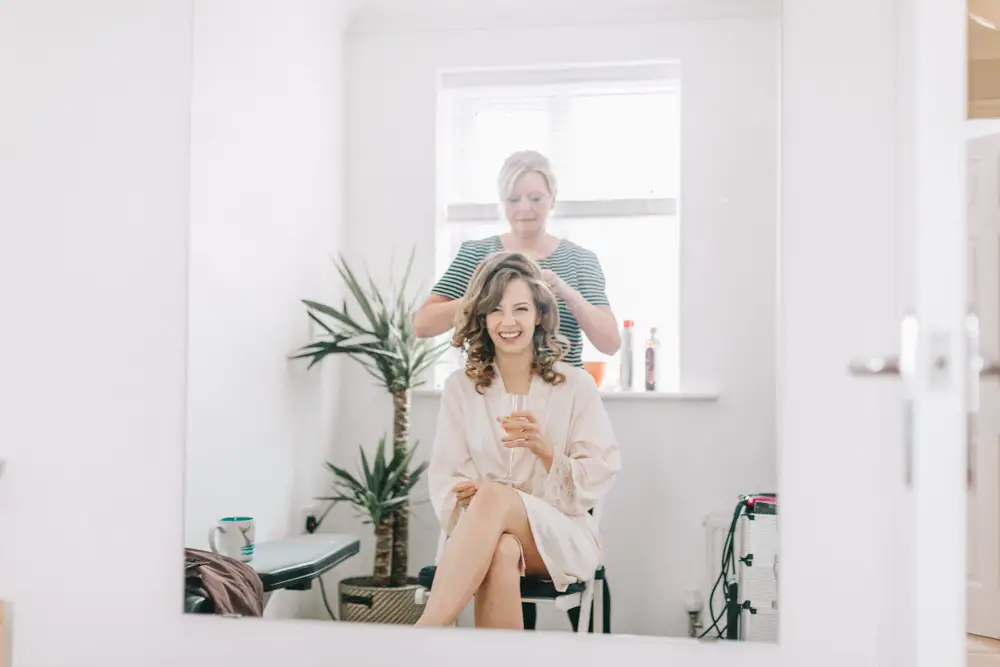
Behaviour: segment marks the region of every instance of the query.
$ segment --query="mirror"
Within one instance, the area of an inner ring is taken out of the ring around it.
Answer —
[[[597,2],[550,3],[362,0],[351,6],[343,33],[300,24],[290,15],[240,8],[238,16],[196,2],[185,543],[185,613],[364,623],[424,623],[767,642],[777,641],[778,594],[775,346],[778,274],[780,3]],[[494,267],[496,251],[520,251]],[[526,406],[510,403],[505,395],[526,395]],[[457,330],[466,348],[449,346]]]

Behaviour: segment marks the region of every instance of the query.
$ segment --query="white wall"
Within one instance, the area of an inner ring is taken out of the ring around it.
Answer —
[[[321,260],[301,257],[308,243],[328,245],[339,194],[335,162],[338,157],[340,6],[321,0],[239,2],[239,20],[230,12],[238,3],[198,2],[196,39],[200,104],[191,119],[192,2],[94,0],[85,4],[43,0],[0,7],[0,227],[0,296],[4,305],[0,335],[0,456],[10,459],[0,486],[0,598],[13,602],[13,664],[22,667],[65,665],[91,660],[107,665],[218,664],[230,628],[181,620],[186,382],[199,383],[198,371],[187,377],[189,191],[194,197],[193,216],[205,224],[193,234],[192,284],[206,288],[191,301],[192,353],[231,372],[232,385],[202,376],[195,395],[210,396],[220,412],[254,422],[260,433],[220,426],[198,411],[191,427],[194,438],[234,439],[233,449],[267,447],[290,484],[297,472],[278,450],[316,446],[300,436],[315,423],[318,379],[281,360],[289,344],[307,333],[296,300],[307,287],[324,288]],[[291,322],[286,332],[270,324],[257,344],[239,345],[241,331],[281,317]],[[262,385],[245,412],[226,393],[239,384]],[[284,523],[289,499],[276,497],[252,509]],[[240,318],[225,327],[200,328],[198,318],[206,312]],[[267,656],[268,639],[254,649],[252,639],[240,639],[249,652]],[[231,252],[210,263],[203,255],[224,245]],[[242,656],[245,665],[274,664],[272,659]],[[189,506],[192,515],[229,510]],[[263,49],[275,63],[255,62]],[[199,141],[191,155],[190,124]],[[280,278],[263,285],[265,271]]]
[[[180,611],[182,480],[184,408],[191,20],[190,3],[105,0],[83,4],[43,0],[0,5],[0,147],[0,301],[4,303],[0,342],[0,443],[10,459],[0,489],[0,596],[14,603],[13,665],[23,667],[72,664],[86,657],[104,656],[103,664],[149,664],[148,657],[169,647],[160,624]]]
[[[560,17],[535,11],[507,12],[493,3],[494,17],[483,4],[475,30],[458,5],[436,17],[411,7],[405,16],[386,7],[363,16],[349,36],[346,56],[347,184],[346,247],[352,257],[368,262],[376,276],[387,276],[389,246],[400,256],[417,243],[419,273],[427,288],[433,281],[435,206],[435,76],[438,68],[680,57],[683,72],[683,261],[682,364],[686,382],[719,391],[718,402],[609,400],[607,404],[623,447],[625,468],[605,510],[604,529],[616,632],[680,636],[687,632],[682,592],[706,582],[703,518],[710,513],[731,514],[738,493],[776,489],[775,418],[775,331],[779,18],[774,3],[746,3],[747,16],[679,21],[669,4],[627,3],[617,20],[598,21],[601,2],[581,2]],[[372,418],[343,423],[346,448],[335,451],[341,462],[353,462],[356,443],[372,444],[389,425],[389,399],[354,365],[345,367],[341,414],[358,414],[376,404],[380,411]],[[428,505],[419,506],[412,530],[411,570],[433,560],[438,528]],[[432,394],[414,399],[413,437],[427,444],[420,455],[428,457],[438,402]],[[336,577],[370,568],[370,548],[340,571]],[[566,617],[548,612],[540,617],[540,627],[568,629]],[[370,541],[370,530],[339,514],[337,526],[357,530]]]
[[[217,0],[195,3],[192,121],[187,454],[185,481],[185,546],[206,549],[208,530],[221,515],[255,516],[258,541],[280,538],[301,528],[301,510],[319,491],[321,461],[327,458],[336,396],[334,359],[307,372],[307,360],[288,361],[286,357],[309,341],[310,328],[301,298],[327,301],[338,294],[331,257],[340,249],[342,160],[341,37],[331,9],[318,2],[281,3],[268,1]],[[269,616],[295,615],[301,594],[275,593],[266,610]]]

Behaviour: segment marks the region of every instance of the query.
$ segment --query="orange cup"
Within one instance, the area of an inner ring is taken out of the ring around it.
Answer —
[[[602,361],[585,361],[583,364],[586,371],[593,377],[595,382],[599,388],[602,384],[606,370],[606,362]]]

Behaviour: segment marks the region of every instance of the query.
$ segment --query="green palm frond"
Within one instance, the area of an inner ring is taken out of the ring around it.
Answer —
[[[339,309],[313,300],[303,300],[309,318],[322,328],[325,339],[303,346],[290,359],[310,359],[309,369],[331,354],[344,354],[359,362],[365,371],[391,392],[412,389],[423,384],[419,379],[450,346],[447,342],[440,343],[417,337],[413,329],[412,321],[419,304],[418,297],[407,293],[416,251],[412,251],[399,287],[390,277],[391,293],[385,294],[368,275],[365,288],[341,255],[335,263],[338,272],[364,318],[360,320],[351,315],[346,298]]]
[[[345,502],[354,506],[364,518],[364,523],[377,524],[409,501],[410,492],[426,470],[429,465],[425,462],[410,470],[410,465],[415,452],[415,447],[403,451],[395,450],[388,461],[386,457],[387,438],[383,435],[380,439],[372,463],[365,454],[364,447],[360,447],[360,471],[355,475],[329,462],[325,464],[333,475],[333,494],[316,498],[330,503],[320,520],[337,504]],[[400,484],[400,480],[408,472],[406,484]]]

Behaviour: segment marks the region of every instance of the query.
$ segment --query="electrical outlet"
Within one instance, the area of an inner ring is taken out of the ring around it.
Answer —
[[[319,519],[319,510],[317,506],[313,505],[307,505],[300,510],[300,515],[298,525],[300,530],[307,533],[313,532],[315,529],[314,521]]]

